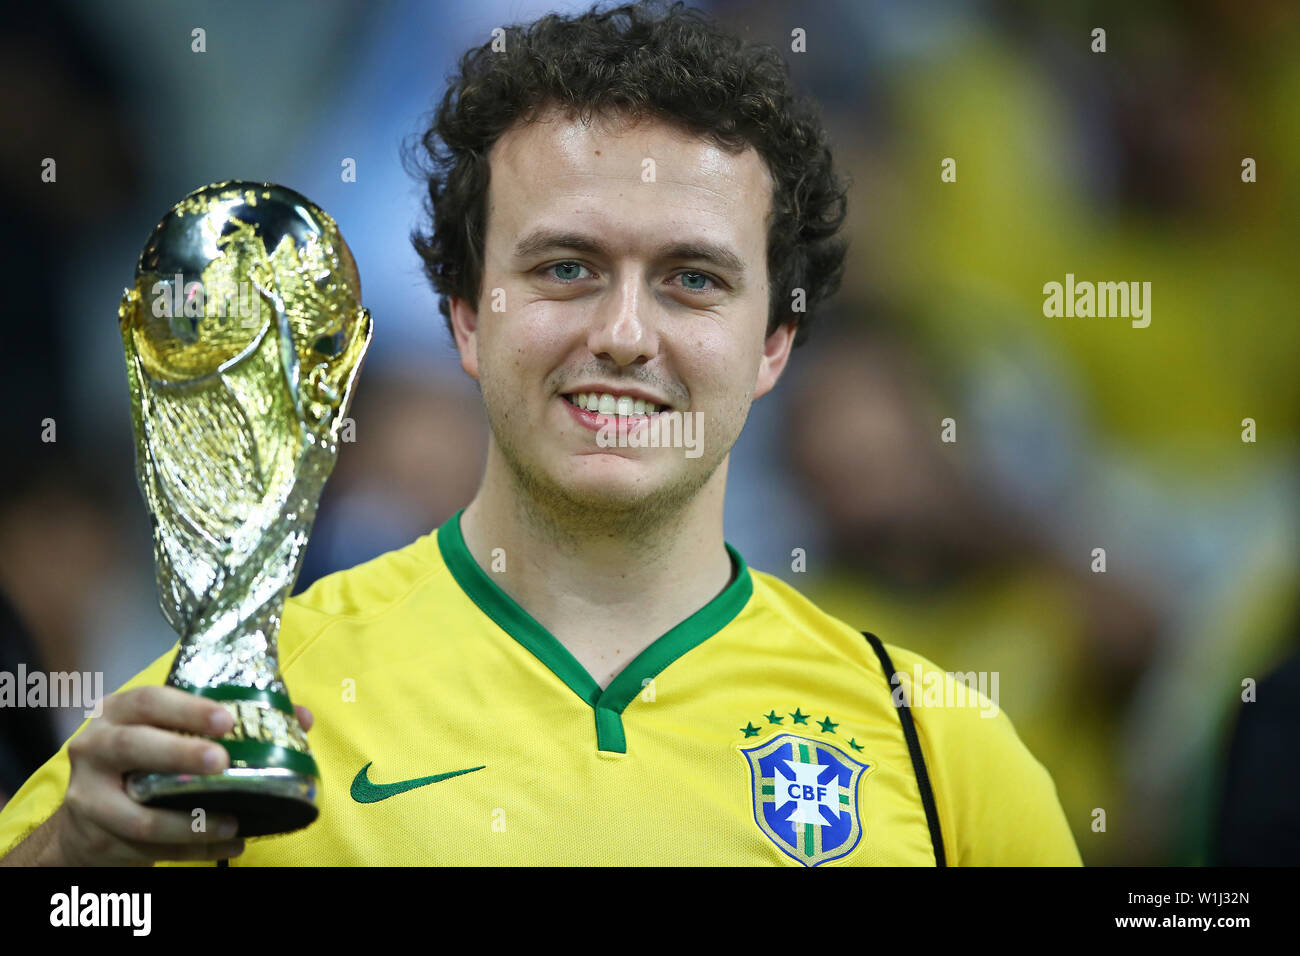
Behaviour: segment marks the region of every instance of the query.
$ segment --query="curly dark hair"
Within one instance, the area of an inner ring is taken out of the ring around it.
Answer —
[[[771,293],[767,334],[786,322],[797,323],[796,344],[804,342],[814,307],[835,292],[842,276],[846,242],[836,236],[845,218],[847,183],[834,172],[827,134],[812,103],[790,91],[788,67],[774,47],[746,42],[723,31],[705,15],[678,2],[665,9],[660,4],[641,2],[569,16],[555,14],[504,29],[504,50],[494,51],[492,41],[466,52],[428,127],[408,157],[420,178],[427,181],[426,222],[411,234],[450,330],[450,295],[478,302],[483,265],[490,149],[515,122],[529,122],[552,106],[584,119],[604,113],[658,117],[705,138],[733,153],[752,146],[765,162],[775,186],[768,221],[767,264]],[[795,289],[804,290],[804,311],[792,310]]]

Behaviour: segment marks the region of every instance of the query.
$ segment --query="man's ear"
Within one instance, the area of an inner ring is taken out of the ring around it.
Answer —
[[[450,317],[453,335],[460,355],[462,368],[474,379],[478,380],[477,334],[477,313],[467,300],[454,296],[449,297]]]
[[[797,324],[792,321],[780,325],[765,340],[763,353],[761,357],[753,399],[757,400],[773,388],[787,363],[794,341]]]

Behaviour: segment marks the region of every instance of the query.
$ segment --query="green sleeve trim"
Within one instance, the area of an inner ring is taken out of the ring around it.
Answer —
[[[624,708],[641,692],[645,683],[731,622],[747,604],[753,592],[752,578],[743,557],[729,544],[725,545],[733,564],[733,576],[728,586],[706,605],[663,635],[632,660],[603,691],[595,680],[559,640],[551,634],[488,576],[469,552],[460,529],[461,508],[438,529],[437,542],[448,569],[463,591],[485,614],[564,682],[577,696],[594,709],[598,750],[626,753],[626,743],[621,717]]]

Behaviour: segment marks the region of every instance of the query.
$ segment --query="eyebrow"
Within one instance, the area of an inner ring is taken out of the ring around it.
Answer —
[[[667,259],[703,261],[739,279],[746,271],[744,263],[736,253],[724,245],[704,240],[688,240],[670,244],[658,250],[658,258]],[[522,238],[515,246],[514,253],[515,258],[528,258],[551,249],[569,249],[590,254],[603,254],[607,251],[597,239],[585,234],[544,229],[539,229]]]

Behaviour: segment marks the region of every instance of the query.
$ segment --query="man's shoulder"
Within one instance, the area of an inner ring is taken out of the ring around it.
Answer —
[[[907,649],[908,635],[890,635],[891,641],[879,641],[897,678],[891,680],[874,644],[862,632],[871,632],[871,621],[847,623],[826,612],[792,586],[771,575],[753,571],[756,601],[752,610],[754,625],[797,637],[800,653],[831,657],[863,671],[862,686],[879,721],[887,721],[901,734],[904,704],[915,730],[933,789],[950,862],[962,864],[1029,864],[1078,865],[1079,855],[1049,773],[1023,743],[999,702],[1000,675],[995,672],[952,673],[921,654]]]
[[[846,647],[867,647],[860,629],[824,610],[791,584],[772,574],[750,567],[749,571],[753,582],[753,604],[751,609],[756,626],[774,628],[797,633],[812,640],[825,642],[829,648],[841,650]]]
[[[347,621],[364,623],[397,610],[413,596],[448,574],[437,545],[436,532],[424,535],[409,544],[352,567],[322,577],[305,590],[286,601],[281,634],[285,652],[289,656],[333,625]]]
[[[772,574],[750,568],[754,583],[753,623],[757,627],[795,636],[800,643],[801,653],[833,657],[869,673],[874,685],[882,691],[890,687],[883,665],[867,635],[872,630],[870,621],[850,622],[829,613],[791,584]],[[920,665],[927,670],[939,671],[937,665],[885,639],[882,644],[896,667]]]
[[[803,653],[830,656],[863,672],[864,692],[888,696],[894,710],[906,703],[927,750],[933,750],[936,759],[945,759],[950,751],[1007,753],[1023,749],[1013,726],[999,704],[1000,676],[997,672],[951,672],[907,646],[907,635],[881,635],[877,639],[898,679],[892,681],[871,638],[871,621],[849,623],[825,611],[797,589],[773,575],[754,570],[756,626],[777,628],[798,636]]]

